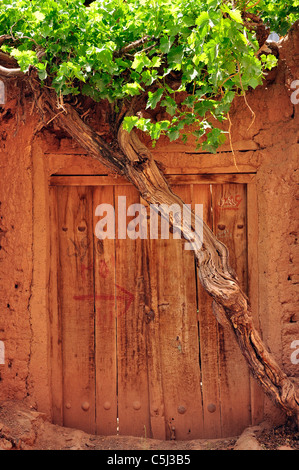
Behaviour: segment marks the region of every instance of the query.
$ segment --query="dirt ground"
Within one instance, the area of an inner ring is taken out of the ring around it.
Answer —
[[[299,433],[292,431],[284,426],[276,429],[272,429],[266,425],[246,429],[241,436],[224,439],[216,439],[210,440],[206,439],[187,441],[162,441],[145,438],[139,438],[127,436],[98,436],[86,434],[82,431],[58,426],[50,423],[44,414],[35,411],[17,402],[9,402],[0,404],[0,450],[170,450],[174,451],[181,450],[288,450],[299,450]]]
[[[278,449],[283,450],[299,450],[299,432],[293,431],[286,426],[282,426],[272,429],[266,430],[256,437],[258,441],[265,450],[274,450]]]

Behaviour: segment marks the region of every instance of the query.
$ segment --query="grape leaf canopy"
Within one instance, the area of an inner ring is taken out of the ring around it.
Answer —
[[[117,111],[122,105],[139,96],[146,96],[146,108],[154,111],[158,106],[164,110],[165,119],[156,121],[139,115],[125,116],[123,125],[129,132],[135,127],[149,134],[154,142],[163,134],[172,141],[181,137],[186,141],[189,129],[206,151],[214,152],[225,139],[225,133],[217,123],[226,119],[232,102],[236,94],[244,94],[250,88],[255,88],[262,83],[264,73],[277,64],[275,56],[261,53],[257,35],[256,18],[269,29],[283,35],[299,16],[299,0],[284,2],[280,0],[240,1],[207,0],[99,0],[91,3],[78,0],[0,0],[0,42],[2,51],[14,57],[25,74],[33,66],[37,71],[41,85],[53,88],[60,97],[79,94],[90,97],[95,101],[108,100]],[[178,101],[178,95],[185,97]]]

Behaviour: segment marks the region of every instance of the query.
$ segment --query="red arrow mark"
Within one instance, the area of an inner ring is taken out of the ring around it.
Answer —
[[[117,290],[118,290],[123,294],[117,293],[116,295],[114,294],[103,294],[92,296],[94,295],[84,295],[74,296],[73,299],[77,301],[86,301],[96,299],[94,300],[110,301],[114,301],[115,299],[118,301],[124,301],[125,303],[125,307],[123,312],[120,313],[126,313],[134,300],[134,295],[123,287],[116,285]]]
[[[116,285],[116,288],[123,292],[124,293],[124,297],[118,296],[115,298],[118,299],[125,300],[125,310],[124,314],[128,310],[134,300],[134,295],[130,292],[128,291],[124,288],[120,286]]]

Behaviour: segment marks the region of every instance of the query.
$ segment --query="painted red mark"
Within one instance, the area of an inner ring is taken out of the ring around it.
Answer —
[[[100,277],[104,278],[104,280],[107,276],[109,272],[109,268],[107,264],[104,260],[100,260],[99,263],[99,273]]]
[[[130,292],[128,291],[124,288],[120,286],[116,285],[116,288],[120,290],[125,295],[121,298],[120,296],[115,297],[118,299],[118,298],[124,300],[125,300],[125,311],[127,311],[131,305],[134,300],[134,295]]]
[[[73,299],[77,301],[83,301],[94,300],[94,298],[97,300],[114,300],[115,296],[113,295],[96,295],[95,297],[92,295],[83,295],[79,296],[74,296]]]
[[[81,264],[81,276],[84,281],[86,279],[86,275],[85,271],[92,271],[93,269],[93,265],[87,266],[86,266],[83,264]]]
[[[103,260],[100,260],[99,263],[98,272],[99,276],[105,279],[108,276],[109,272],[109,267],[107,263]],[[87,266],[84,265],[86,264],[81,264],[81,276],[82,280],[86,281],[86,271],[92,271],[93,269],[93,265]]]
[[[116,295],[112,294],[99,294],[101,295],[96,294],[95,296],[91,295],[76,295],[72,298],[77,301],[87,301],[91,300],[91,301],[95,299],[96,301],[100,300],[101,301],[112,301],[116,300],[122,302],[122,300],[125,304],[125,307],[123,312],[121,313],[126,313],[134,300],[134,295],[123,287],[116,285],[117,290]]]
[[[227,209],[238,210],[239,207],[242,201],[242,197],[239,195],[234,195],[236,196],[232,196],[222,197],[220,201],[219,206],[222,209]]]
[[[116,289],[116,293],[114,294],[86,295],[76,295],[72,298],[77,301],[115,301],[119,301],[122,306],[124,302],[124,311],[120,313],[126,313],[134,300],[134,295],[123,287],[115,284]],[[98,272],[99,276],[105,279],[109,273],[109,267],[105,260],[100,260],[98,264]],[[86,279],[86,271],[91,271],[94,269],[94,265],[87,266],[81,263],[81,277],[84,282]],[[111,257],[110,262],[113,265],[115,261],[114,257]]]

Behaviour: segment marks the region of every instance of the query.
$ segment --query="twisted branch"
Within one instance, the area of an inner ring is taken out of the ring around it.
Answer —
[[[299,395],[293,383],[281,369],[267,349],[254,326],[249,300],[241,288],[235,274],[229,265],[229,257],[227,247],[219,241],[207,225],[203,222],[203,240],[195,230],[197,217],[190,208],[191,227],[176,220],[172,213],[169,218],[174,229],[179,228],[185,239],[192,242],[198,270],[198,276],[204,288],[214,300],[214,310],[218,319],[232,328],[242,352],[248,363],[252,373],[275,403],[289,415],[299,419]],[[135,132],[128,133],[121,125],[115,134],[113,144],[108,144],[92,129],[84,122],[72,106],[65,104],[62,112],[58,112],[56,94],[47,89],[41,90],[37,80],[31,75],[29,79],[36,98],[36,102],[42,115],[47,114],[50,119],[55,118],[58,125],[83,147],[88,151],[89,155],[104,164],[109,170],[126,177],[138,190],[144,199],[150,204],[168,205],[177,204],[182,208],[184,203],[171,189],[148,148],[143,145]],[[136,108],[129,111],[136,114]]]
[[[142,37],[142,38],[135,41],[120,49],[120,51],[116,52],[115,55],[117,56],[121,56],[126,54],[131,51],[136,49],[146,43],[146,42],[153,41],[156,39],[154,36],[148,36],[149,35]]]

